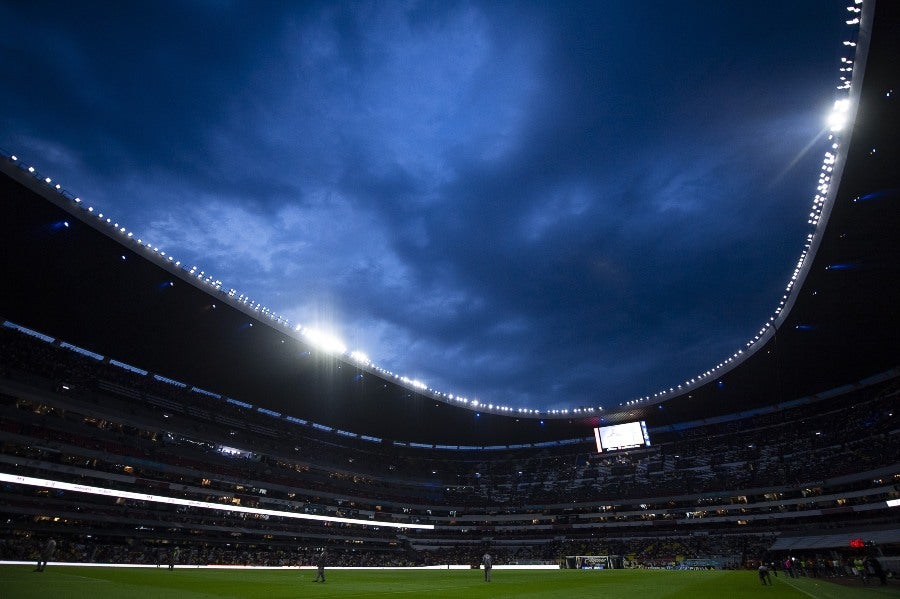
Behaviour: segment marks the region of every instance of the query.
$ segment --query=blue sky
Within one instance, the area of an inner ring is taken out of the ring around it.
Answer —
[[[612,405],[666,388],[704,371],[743,346],[775,309],[808,233],[807,217],[825,145],[821,133],[835,96],[846,3],[823,0],[732,2],[196,2],[0,2],[0,144],[185,263],[194,264],[297,323],[331,332],[384,368],[425,382],[433,388],[489,402],[532,408]]]

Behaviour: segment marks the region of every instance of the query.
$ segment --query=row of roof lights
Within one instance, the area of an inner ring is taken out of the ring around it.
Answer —
[[[750,349],[763,338],[781,315],[807,260],[816,235],[821,232],[818,227],[829,192],[839,144],[837,136],[846,126],[850,117],[851,101],[849,96],[854,62],[852,58],[842,57],[839,70],[839,83],[837,89],[843,96],[836,100],[827,121],[829,132],[830,149],[825,152],[808,222],[815,230],[807,235],[807,239],[782,297],[773,313],[752,338],[745,343],[745,348]],[[687,388],[705,383],[744,354],[743,350],[738,350],[733,355],[709,370],[689,379],[674,387],[643,397],[625,402],[619,405],[630,406],[654,400],[659,401],[667,395],[679,393]],[[848,11],[854,15],[860,14],[863,0],[854,0],[854,4],[847,7]],[[846,25],[858,28],[860,21],[858,16],[846,20]],[[845,48],[854,49],[857,44],[851,39],[843,42]]]
[[[570,409],[557,409],[545,411],[528,408],[516,408],[499,404],[487,403],[461,396],[432,389],[423,381],[406,377],[374,364],[365,352],[357,350],[350,351],[340,339],[324,331],[292,323],[286,318],[278,315],[267,307],[234,289],[223,290],[223,283],[197,266],[185,267],[181,262],[151,243],[140,238],[135,238],[133,233],[99,212],[96,216],[98,221],[110,226],[126,238],[140,247],[148,257],[152,257],[180,268],[189,276],[225,294],[232,302],[248,308],[256,313],[258,317],[266,317],[273,322],[300,334],[307,343],[329,354],[345,357],[354,363],[367,368],[400,384],[420,392],[427,392],[435,398],[446,402],[467,406],[475,410],[517,415],[560,415],[592,413],[604,409],[601,407],[583,407]],[[95,211],[94,206],[86,206],[80,197],[71,197],[72,202],[93,216]],[[62,194],[70,197],[58,183],[54,188]],[[26,169],[37,177],[35,168],[30,166]],[[18,162],[18,157],[14,154],[9,158],[14,162]],[[50,184],[52,179],[45,177],[43,182]]]
[[[487,403],[430,388],[426,383],[397,374],[374,364],[366,354],[358,350],[350,351],[340,339],[328,333],[299,325],[293,325],[287,318],[279,316],[267,307],[234,289],[228,289],[226,294],[230,300],[255,312],[258,317],[265,317],[276,324],[299,333],[308,343],[329,354],[344,357],[359,365],[370,369],[398,383],[421,392],[428,392],[437,399],[478,410],[503,414],[564,416],[591,414],[603,410],[603,406],[566,409],[540,410],[528,408],[516,408],[500,404]],[[747,350],[765,337],[781,314],[809,256],[827,198],[839,144],[836,138],[846,125],[850,116],[851,101],[849,96],[854,60],[843,56],[841,60],[838,90],[844,96],[836,100],[828,121],[830,148],[825,154],[808,222],[815,230],[808,234],[806,242],[782,297],[773,313],[752,338],[744,344]],[[188,269],[172,256],[140,238],[133,239],[134,234],[99,212],[97,219],[114,228],[120,234],[143,248],[146,252],[185,271],[188,275],[218,291],[222,291],[223,282],[195,266]],[[643,397],[620,403],[621,407],[651,402],[656,403],[692,387],[703,384],[743,357],[745,352],[741,348],[715,366],[679,384]],[[853,17],[845,21],[848,26],[859,27],[862,0],[854,0],[854,4],[846,7]],[[43,182],[69,197],[57,182],[54,186],[50,177],[44,177]],[[855,48],[856,42],[849,39],[842,44],[849,49]],[[78,205],[84,203],[78,196],[71,200]],[[38,177],[32,165],[26,170]],[[87,213],[94,213],[94,207],[87,206]],[[17,156],[11,155],[10,160],[18,162]]]

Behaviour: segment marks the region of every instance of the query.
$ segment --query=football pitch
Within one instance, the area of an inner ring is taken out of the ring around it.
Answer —
[[[18,599],[32,598],[79,599],[131,598],[136,599],[200,598],[261,599],[339,597],[345,599],[361,598],[424,597],[428,599],[537,598],[563,599],[592,598],[615,599],[740,599],[744,598],[851,599],[872,599],[900,596],[900,585],[894,581],[886,587],[849,588],[818,579],[777,577],[772,586],[762,586],[753,571],[645,571],[623,570],[589,571],[567,570],[494,570],[492,583],[485,583],[479,570],[327,570],[327,583],[313,583],[315,571],[306,569],[244,570],[181,568],[170,571],[165,569],[51,566],[43,573],[32,572],[33,566],[0,565],[0,596]]]

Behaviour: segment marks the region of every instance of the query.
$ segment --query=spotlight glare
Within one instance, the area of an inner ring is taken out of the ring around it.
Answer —
[[[840,100],[835,101],[832,111],[827,120],[827,123],[831,132],[841,131],[846,125],[848,120],[848,114],[850,106],[850,100],[845,98]]]

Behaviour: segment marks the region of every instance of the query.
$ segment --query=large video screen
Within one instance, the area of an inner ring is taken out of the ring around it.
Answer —
[[[597,428],[593,429],[597,447],[597,451],[601,453],[611,451],[646,446],[650,447],[650,440],[645,421],[634,422]]]

